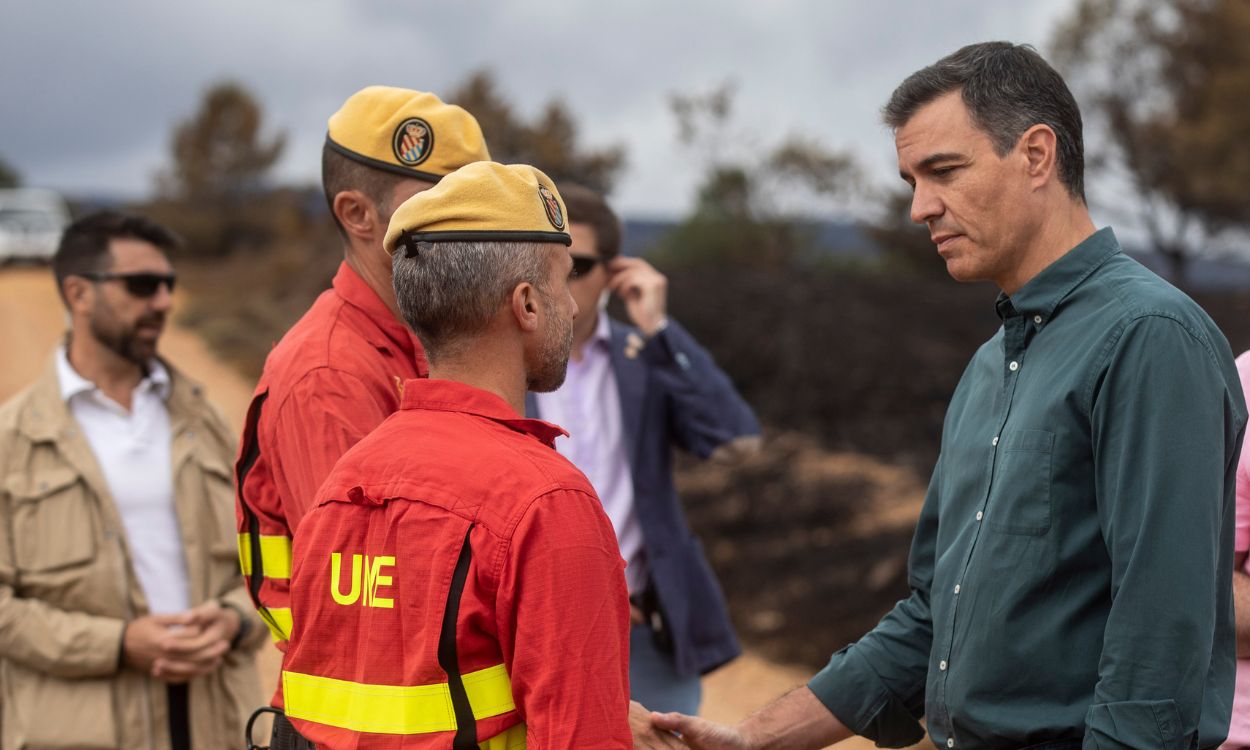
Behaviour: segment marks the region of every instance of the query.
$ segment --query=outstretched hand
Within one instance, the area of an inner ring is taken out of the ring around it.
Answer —
[[[693,750],[749,750],[750,746],[746,738],[737,728],[678,713],[654,713],[650,714],[652,726],[667,733],[678,733],[685,745]]]
[[[673,749],[680,750],[685,747],[682,742],[670,733],[656,729],[652,724],[651,718],[653,714],[636,701],[631,701],[629,709],[629,722],[631,733],[633,737],[633,745],[636,750],[656,750]]]

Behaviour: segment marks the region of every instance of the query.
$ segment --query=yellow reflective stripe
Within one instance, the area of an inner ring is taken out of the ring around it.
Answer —
[[[280,643],[288,640],[293,626],[290,608],[278,608],[266,607],[258,610],[269,629],[274,641]]]
[[[403,735],[455,731],[456,725],[448,683],[412,686],[379,685],[353,682],[287,671],[282,671],[283,695],[287,716],[353,731]],[[514,710],[510,680],[503,664],[461,676],[476,719],[484,719]]]
[[[522,723],[509,728],[501,733],[477,744],[480,750],[524,750],[526,746],[526,724]]]
[[[291,564],[292,556],[291,539],[283,535],[260,535],[260,546],[263,574],[266,578],[277,579],[289,579],[291,575]],[[242,572],[245,576],[252,575],[251,547],[251,534],[241,532],[238,536],[239,554]]]
[[[475,718],[482,719],[502,714],[515,709],[510,682],[505,666],[501,665],[462,675],[462,681],[469,701],[473,709]]]

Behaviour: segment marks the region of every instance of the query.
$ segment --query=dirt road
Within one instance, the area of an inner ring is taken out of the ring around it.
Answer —
[[[48,358],[65,330],[65,315],[48,270],[43,268],[0,269],[0,372],[0,400],[6,399],[35,378],[47,364]],[[735,721],[781,693],[803,683],[808,675],[804,671],[771,664],[749,653],[705,680],[704,716],[721,721]],[[174,323],[162,338],[161,349],[164,356],[205,385],[209,395],[236,429],[240,429],[250,397],[252,385],[218,359],[198,337]],[[268,647],[262,657],[268,691],[275,681],[279,664],[277,651]],[[850,750],[873,747],[869,741],[851,740],[838,746]]]

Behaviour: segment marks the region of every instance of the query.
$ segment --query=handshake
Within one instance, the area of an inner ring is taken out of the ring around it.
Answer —
[[[679,713],[660,714],[650,711],[635,701],[630,701],[629,720],[635,748],[643,750],[670,748],[746,748],[751,747],[736,729]]]
[[[630,701],[629,721],[635,747],[644,750],[671,748],[698,750],[744,750],[822,748],[847,738],[852,734],[824,705],[808,687],[799,687],[734,726],[725,725],[678,713],[657,713],[649,711],[639,703]]]

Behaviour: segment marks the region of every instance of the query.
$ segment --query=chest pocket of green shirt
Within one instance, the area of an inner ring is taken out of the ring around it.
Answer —
[[[1054,434],[1043,430],[1019,430],[1006,435],[997,458],[993,479],[993,485],[985,519],[989,529],[1008,534],[1039,536],[1046,534],[1051,526],[1051,489]]]

